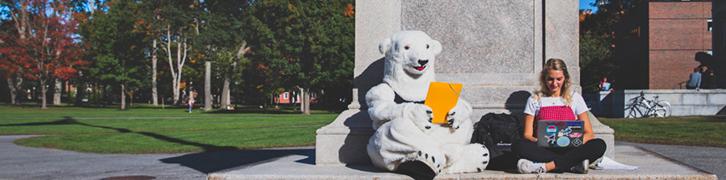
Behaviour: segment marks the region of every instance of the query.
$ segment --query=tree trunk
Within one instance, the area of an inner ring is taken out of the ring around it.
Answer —
[[[17,89],[15,87],[15,82],[14,82],[12,77],[7,77],[9,78],[6,78],[8,85],[10,96],[11,104],[13,105],[17,104],[16,99],[17,93]]]
[[[230,81],[228,76],[225,76],[224,79],[222,92],[221,103],[221,108],[227,109],[227,108],[230,104],[230,96],[229,98],[230,93],[229,84],[230,86]]]
[[[184,54],[186,57],[186,44],[185,42],[183,48],[181,42],[177,42],[177,51],[176,64],[174,61],[173,53],[171,49],[172,44],[171,39],[171,30],[170,25],[167,25],[166,33],[167,39],[165,51],[166,52],[169,66],[170,74],[172,77],[172,100],[173,100],[172,104],[176,104],[180,103],[179,100],[180,91],[179,89],[179,85],[181,78],[181,73],[185,58],[181,58],[182,52],[182,48],[185,49]]]
[[[86,94],[85,90],[88,85],[86,84],[88,83],[80,82],[76,88],[75,103],[73,103],[77,106],[81,105],[83,103],[83,99]]]
[[[125,110],[126,109],[126,105],[125,90],[125,86],[122,82],[121,87],[121,103],[120,108],[121,110]]]
[[[300,104],[300,110],[304,115],[304,111],[305,107],[303,99],[304,95],[304,90],[303,88],[299,88],[299,98],[298,100]]]
[[[152,59],[152,101],[154,106],[158,106],[158,99],[157,80],[157,60],[158,62],[157,55],[157,40],[155,39],[153,40]]]
[[[62,87],[62,83],[59,79],[55,78],[54,81],[55,87],[54,85],[53,101],[53,105],[60,105],[61,103]]]
[[[302,104],[304,104],[303,109],[303,114],[308,115],[310,115],[310,89],[308,88],[304,88],[303,93],[303,99]]]
[[[129,93],[129,107],[133,107],[134,92],[133,91]]]
[[[173,80],[172,94],[172,100],[171,104],[178,104],[180,94],[179,87],[179,83],[175,80]],[[175,76],[174,79],[176,79]]]
[[[47,105],[46,96],[47,93],[46,80],[42,79],[40,80],[41,92],[41,109],[47,109]]]
[[[204,89],[205,93],[204,104],[204,110],[206,111],[210,111],[212,108],[211,86],[211,63],[210,61],[206,61],[205,64],[205,84]]]

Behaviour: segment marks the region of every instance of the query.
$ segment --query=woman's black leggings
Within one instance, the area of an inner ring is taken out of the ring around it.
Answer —
[[[587,158],[591,163],[603,156],[603,155],[606,150],[606,143],[601,139],[591,139],[586,143],[578,147],[570,148],[546,148],[538,146],[537,143],[524,139],[523,139],[512,144],[512,151],[518,155],[521,158],[527,159],[536,162],[542,162],[544,163],[554,161],[556,167],[555,170],[561,171],[568,170],[573,166],[581,162]]]

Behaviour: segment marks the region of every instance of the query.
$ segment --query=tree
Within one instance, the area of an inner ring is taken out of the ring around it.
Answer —
[[[352,82],[350,75],[353,67],[353,39],[354,21],[352,15],[352,1],[338,2],[309,2],[303,3],[299,1],[264,1],[253,4],[254,9],[251,14],[264,23],[265,28],[252,28],[252,34],[259,34],[263,36],[251,37],[257,39],[261,37],[271,36],[275,41],[262,41],[267,47],[272,47],[277,52],[259,52],[255,45],[261,45],[256,43],[252,43],[253,54],[266,54],[264,60],[254,59],[253,62],[262,63],[271,69],[270,79],[286,89],[302,88],[303,104],[302,112],[309,115],[310,95],[313,91],[322,94],[323,88],[336,87],[349,93]]]
[[[613,57],[611,47],[609,42],[606,38],[588,33],[580,36],[580,66],[582,67],[581,71],[581,85],[584,92],[595,92],[599,91],[598,83],[601,77],[605,77],[610,75],[609,73],[613,71],[615,67],[611,60]]]
[[[140,79],[144,77],[141,69],[144,49],[143,33],[134,30],[135,24],[135,19],[130,18],[138,11],[138,4],[128,1],[119,0],[109,2],[109,6],[107,12],[96,12],[86,27],[86,33],[84,33],[85,41],[91,45],[91,52],[95,57],[95,62],[89,70],[92,77],[96,77],[98,82],[106,86],[111,86],[118,85],[118,91],[120,98],[120,109],[126,109],[126,95],[134,93],[128,89],[136,89],[141,83]]]
[[[581,12],[580,39],[581,50],[580,51],[580,64],[582,74],[581,83],[585,91],[597,91],[597,84],[600,78],[607,76],[614,75],[614,79],[613,86],[623,88],[647,88],[647,79],[647,71],[637,68],[647,67],[647,48],[648,44],[647,39],[642,38],[641,33],[647,33],[647,29],[642,25],[647,24],[647,1],[639,0],[610,0],[605,3],[599,4],[597,13],[591,14]]]
[[[172,92],[174,104],[179,103],[180,91],[180,85],[182,78],[183,70],[189,58],[189,53],[192,47],[193,38],[197,33],[193,31],[200,25],[196,15],[199,6],[198,2],[190,0],[183,1],[165,1],[159,4],[161,5],[159,22],[162,26],[161,27],[162,36],[161,37],[162,52],[166,55],[168,62],[170,74],[172,78]]]
[[[18,1],[2,1],[3,10],[6,10],[12,19],[18,34],[7,36],[10,44],[3,46],[1,52],[7,61],[15,63],[3,63],[6,64],[14,64],[22,66],[22,68],[12,69],[9,71],[20,72],[29,79],[39,81],[41,92],[41,108],[47,108],[46,98],[47,92],[47,81],[54,78],[58,78],[66,80],[77,75],[77,68],[87,63],[80,58],[83,52],[74,41],[73,37],[77,30],[77,23],[73,17],[74,13],[69,7],[71,7],[68,0],[59,0],[53,1],[46,0]]]
[[[140,10],[141,17],[135,21],[135,30],[146,33],[144,37],[148,40],[149,38],[151,42],[151,49],[148,50],[150,55],[151,61],[151,84],[152,104],[155,106],[159,106],[158,85],[157,81],[158,77],[158,62],[159,40],[161,36],[161,30],[162,28],[159,24],[161,17],[161,10],[160,5],[158,1],[144,1],[141,5]]]
[[[17,51],[20,47],[17,41],[22,41],[17,34],[17,31],[13,32],[11,29],[14,23],[11,21],[3,22],[2,27],[2,32],[0,35],[0,68],[3,77],[5,77],[8,84],[11,104],[18,104],[17,92],[22,91],[23,82],[27,74],[25,73],[32,65],[31,59],[25,54],[21,52],[25,51]]]
[[[226,1],[213,1],[205,1],[203,8],[205,11],[200,15],[203,23],[200,28],[200,34],[195,43],[199,49],[203,49],[205,57],[214,62],[214,67],[208,70],[214,69],[216,75],[223,80],[222,84],[220,108],[227,108],[231,103],[231,92],[230,85],[231,81],[239,81],[242,73],[240,67],[245,66],[248,62],[244,55],[248,53],[250,49],[244,39],[243,24],[245,10],[249,4]],[[204,82],[210,87],[209,91],[211,91],[211,77],[210,80]],[[205,94],[211,94],[211,92],[205,92]],[[211,100],[211,97],[207,98],[204,98]],[[210,105],[205,104],[205,107]],[[213,73],[207,72],[211,75]]]

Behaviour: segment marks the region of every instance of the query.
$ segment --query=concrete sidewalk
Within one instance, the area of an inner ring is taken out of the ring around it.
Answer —
[[[589,174],[556,173],[538,174],[519,174],[511,172],[489,170],[479,173],[445,175],[437,177],[437,179],[581,179],[585,178],[590,179],[703,179],[716,180],[716,176],[707,172],[679,163],[666,159],[658,155],[638,148],[631,145],[618,145],[615,150],[617,161],[626,164],[639,166],[639,170],[591,170]],[[310,155],[292,155],[248,165],[209,174],[208,179],[218,180],[257,179],[411,179],[406,176],[377,170],[371,167],[318,167],[307,160],[312,157],[312,151]]]
[[[33,136],[0,136],[0,179],[96,179],[128,177],[138,179],[256,179],[411,179],[407,176],[380,171],[371,167],[318,167],[314,165],[315,150],[311,147],[281,148],[258,150],[243,150],[203,152],[180,154],[105,154],[83,153],[52,149],[24,147],[13,144],[14,140]],[[715,173],[720,177],[725,174],[726,148],[638,144],[617,142],[616,159],[623,163],[642,167],[637,171],[609,170],[599,171],[593,170],[590,174],[584,175],[566,173],[562,174],[524,175],[501,171],[487,171],[480,173],[441,176],[437,179],[486,179],[555,178],[601,178],[605,179],[618,178],[628,179],[632,178],[691,179],[716,179],[715,176],[679,163],[675,163],[652,152],[654,152]]]
[[[726,178],[726,148],[714,147],[692,146],[672,145],[647,144],[624,142],[616,142],[616,145],[630,145],[659,154],[668,158],[712,173],[721,178]]]
[[[83,153],[53,149],[35,148],[19,146],[12,143],[16,139],[32,137],[33,136],[0,136],[0,179],[96,179],[129,177],[129,179],[204,179],[206,174],[178,163],[164,162],[179,156],[183,154],[159,154],[147,155],[125,154],[103,154]]]

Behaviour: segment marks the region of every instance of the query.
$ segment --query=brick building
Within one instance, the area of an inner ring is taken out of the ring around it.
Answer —
[[[688,80],[688,76],[700,63],[696,61],[696,54],[705,52],[710,54],[712,50],[711,29],[711,0],[692,0],[688,1],[666,0],[652,0],[648,2],[648,12],[647,39],[648,43],[647,80],[648,87],[641,87],[651,89],[673,89],[684,88],[684,82]]]

